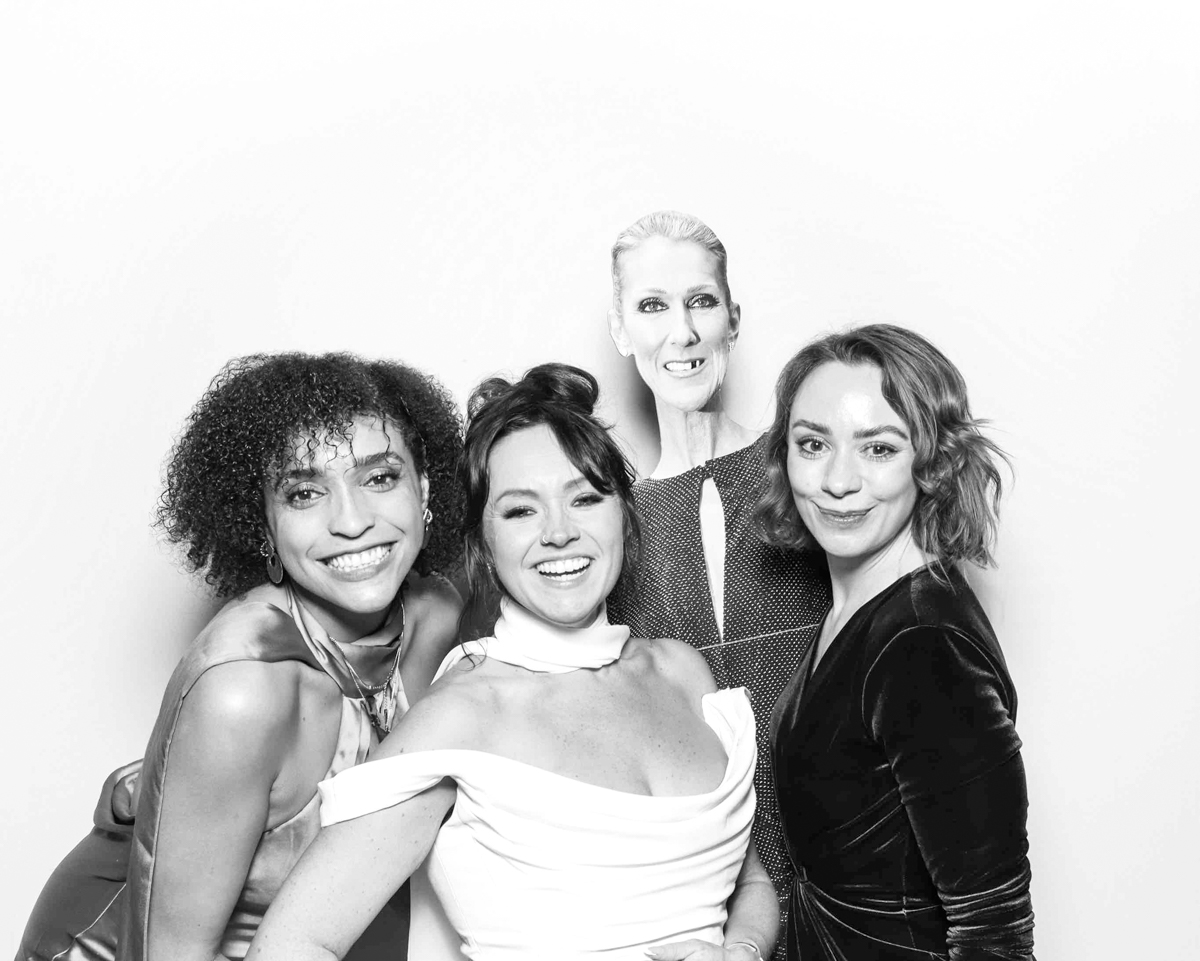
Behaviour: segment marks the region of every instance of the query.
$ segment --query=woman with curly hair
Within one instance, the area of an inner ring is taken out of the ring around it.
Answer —
[[[460,603],[453,586],[433,572],[458,564],[461,505],[452,473],[461,447],[461,423],[453,401],[435,380],[402,364],[365,361],[349,354],[249,356],[226,364],[195,408],[169,460],[158,523],[220,597],[231,598],[185,653],[168,685],[131,801],[119,789],[102,797],[95,831],[60,866],[38,900],[18,959],[202,961],[242,958],[282,881],[319,830],[318,782],[358,763],[427,687],[456,634]],[[403,956],[407,929],[407,897],[389,903],[356,949],[360,959]]]
[[[777,414],[768,436],[768,486],[757,515],[771,543],[797,550],[815,542],[826,552],[834,602],[810,651],[776,705],[772,723],[773,766],[785,834],[795,873],[785,951],[790,961],[938,958],[1031,959],[1033,918],[1029,893],[1026,785],[1015,721],[1017,697],[993,630],[961,570],[961,561],[988,565],[1001,486],[995,458],[1004,456],[972,419],[963,378],[947,358],[923,337],[892,325],[873,325],[826,337],[804,348],[786,365],[777,383]]]
[[[777,897],[749,838],[754,814],[755,721],[744,689],[718,690],[701,655],[681,640],[638,638],[607,620],[605,602],[624,564],[636,556],[639,535],[629,466],[615,441],[594,414],[599,388],[590,373],[566,365],[545,363],[514,383],[494,377],[472,395],[461,475],[467,491],[466,558],[474,636],[446,659],[430,692],[390,734],[373,760],[321,784],[323,831],[289,878],[258,933],[248,960],[283,961],[342,958],[372,913],[428,854],[429,875],[461,940],[461,954],[476,961],[761,961],[774,944],[778,920]]]

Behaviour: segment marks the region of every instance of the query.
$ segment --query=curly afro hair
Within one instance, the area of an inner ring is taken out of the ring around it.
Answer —
[[[414,564],[419,573],[456,571],[460,567],[462,499],[454,471],[462,449],[462,421],[454,400],[439,382],[414,368],[390,361],[368,361],[346,352],[316,355],[294,352],[236,357],[223,367],[193,410],[170,455],[156,520],[171,542],[185,546],[188,569],[202,572],[219,598],[241,594],[265,580],[264,559],[260,552],[265,530],[264,485],[294,458],[297,444],[341,443],[357,417],[377,417],[389,428],[398,429],[418,469],[429,479],[429,506],[434,515],[429,540]]]

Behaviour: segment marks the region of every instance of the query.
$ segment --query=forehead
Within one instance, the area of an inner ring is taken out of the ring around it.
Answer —
[[[392,452],[405,459],[410,456],[400,428],[375,415],[361,415],[353,418],[345,430],[329,428],[310,433],[302,433],[293,438],[287,460],[282,466],[283,470],[301,469],[318,471],[346,467],[366,457],[383,453]]]
[[[814,369],[804,380],[793,399],[791,410],[791,419],[802,419],[834,426],[843,425],[855,427],[893,425],[902,425],[903,421],[882,395],[882,371],[872,364],[847,365],[839,362],[828,362]]]
[[[494,497],[509,488],[560,487],[580,477],[582,473],[568,458],[550,428],[545,425],[536,425],[512,433],[495,442],[488,457],[488,472],[490,492]]]
[[[720,262],[718,256],[695,242],[655,236],[643,241],[636,247],[622,254],[619,265],[627,288],[661,288],[702,286],[706,284],[720,286]]]

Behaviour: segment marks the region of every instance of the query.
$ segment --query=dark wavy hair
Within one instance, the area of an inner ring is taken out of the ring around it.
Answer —
[[[400,434],[416,465],[429,479],[430,536],[414,565],[420,572],[455,570],[460,556],[461,495],[453,473],[462,448],[462,422],[452,397],[436,379],[404,364],[387,361],[368,361],[348,353],[308,354],[295,352],[251,355],[230,360],[215,377],[191,413],[170,454],[165,473],[165,487],[157,512],[157,523],[172,543],[183,545],[189,570],[200,572],[219,597],[238,595],[265,581],[264,558],[259,551],[265,536],[264,486],[294,458],[297,445],[336,445],[345,440],[355,418],[375,417]]]
[[[1002,483],[996,460],[1007,462],[1006,454],[979,429],[987,423],[971,416],[965,382],[956,367],[929,341],[908,329],[886,324],[874,324],[827,336],[804,347],[784,366],[776,385],[776,414],[767,435],[767,462],[765,488],[754,515],[766,542],[780,547],[803,548],[816,544],[795,507],[787,470],[791,405],[802,384],[815,369],[829,362],[877,367],[881,372],[883,398],[901,417],[912,436],[915,456],[912,473],[918,490],[911,528],[916,545],[934,560],[934,570],[944,575],[944,566],[966,560],[982,566],[990,566]]]
[[[501,377],[491,377],[478,385],[468,400],[468,421],[459,474],[465,492],[464,557],[467,591],[461,633],[465,640],[489,633],[497,616],[501,591],[484,537],[483,518],[489,495],[488,461],[493,447],[500,439],[521,430],[543,424],[550,429],[568,459],[598,492],[617,496],[621,507],[624,532],[623,568],[634,569],[640,556],[640,527],[632,492],[635,473],[605,424],[593,415],[599,392],[597,380],[587,371],[557,362],[532,367],[519,381],[511,382]]]

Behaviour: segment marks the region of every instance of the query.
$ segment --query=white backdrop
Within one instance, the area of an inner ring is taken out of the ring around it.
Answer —
[[[677,206],[707,219],[730,248],[730,279],[745,322],[726,391],[736,417],[761,426],[770,415],[770,385],[783,359],[816,333],[857,321],[895,321],[930,335],[965,371],[977,412],[992,419],[1017,468],[1005,508],[999,570],[978,577],[1021,694],[1019,728],[1026,741],[1038,954],[1048,959],[1178,956],[1196,941],[1183,922],[1195,908],[1197,780],[1196,346],[1200,295],[1200,21],[1193,5],[1130,4],[834,5],[789,14],[647,4],[456,6],[437,13],[399,4],[98,4],[5,2],[0,9],[0,286],[4,536],[0,573],[7,638],[0,723],[8,772],[1,801],[5,896],[0,901],[0,954],[12,950],[43,877],[85,830],[103,775],[141,753],[171,667],[211,605],[149,530],[163,456],[188,409],[223,361],[236,353],[291,348],[399,356],[439,374],[461,399],[480,376],[556,358],[589,367],[603,380],[608,413],[644,465],[654,457],[644,398],[606,338],[608,246],[619,229],[649,210]]]

